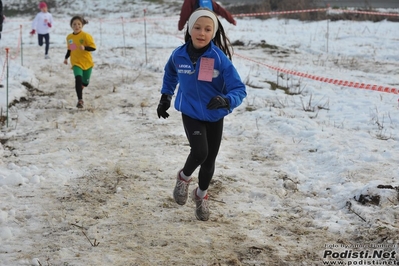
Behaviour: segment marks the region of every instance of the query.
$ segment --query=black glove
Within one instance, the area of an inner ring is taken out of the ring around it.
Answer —
[[[224,98],[220,96],[214,96],[207,105],[207,109],[212,110],[223,108],[225,108],[230,109],[230,105],[229,100],[228,98]]]
[[[169,115],[166,111],[170,108],[170,105],[172,97],[171,95],[162,94],[160,101],[158,105],[157,110],[158,117],[159,119],[161,117],[165,119],[170,116]]]

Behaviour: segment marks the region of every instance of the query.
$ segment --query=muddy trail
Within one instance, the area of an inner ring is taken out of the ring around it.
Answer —
[[[263,172],[253,167],[252,148],[258,145],[253,139],[240,137],[231,132],[223,139],[225,150],[219,167],[225,170],[216,174],[209,192],[211,200],[211,219],[207,222],[197,221],[194,215],[194,203],[189,202],[184,206],[177,205],[172,198],[175,174],[184,161],[189,148],[182,129],[180,135],[171,134],[173,128],[183,128],[177,112],[165,122],[155,117],[163,71],[155,67],[143,67],[138,64],[133,68],[100,60],[93,72],[92,84],[84,91],[86,107],[82,110],[75,109],[76,99],[71,71],[55,59],[49,61],[37,60],[38,54],[28,50],[28,61],[40,64],[42,75],[38,75],[39,85],[26,86],[30,96],[12,107],[12,126],[15,130],[14,136],[7,140],[9,156],[5,161],[22,165],[35,165],[44,170],[45,180],[29,191],[10,188],[26,210],[35,210],[36,216],[20,214],[15,222],[22,230],[7,247],[7,255],[14,258],[15,265],[23,265],[24,258],[37,258],[41,265],[255,265],[321,265],[323,253],[329,243],[379,243],[398,232],[398,228],[366,226],[357,231],[337,234],[315,224],[313,214],[300,205],[309,195],[298,190],[283,173]],[[258,197],[265,199],[276,193],[282,203],[265,217],[256,203]],[[276,167],[283,162],[277,157],[264,162]],[[20,250],[17,242],[32,242],[28,249]],[[243,211],[236,206],[244,201],[253,207]],[[250,190],[254,182],[263,191],[260,195]],[[55,158],[62,158],[64,165],[54,165],[50,162]],[[64,172],[62,176],[53,175],[55,168]],[[258,180],[250,179],[251,175],[263,176]],[[63,49],[54,48],[56,53],[63,53]],[[239,141],[249,149],[237,145]],[[239,186],[238,180],[248,184]],[[99,158],[94,162],[86,158]],[[126,97],[126,92],[131,92],[131,97]],[[37,228],[30,224],[41,224]],[[352,214],[354,221],[359,218]]]

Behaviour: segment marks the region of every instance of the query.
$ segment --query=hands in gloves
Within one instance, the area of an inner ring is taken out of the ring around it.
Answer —
[[[159,119],[161,117],[165,119],[170,116],[169,115],[166,111],[170,108],[170,105],[172,97],[171,95],[162,94],[160,101],[158,105],[157,110],[158,117]]]
[[[223,108],[229,109],[230,107],[229,99],[227,98],[223,98],[223,97],[218,95],[218,96],[213,97],[207,105],[207,109],[212,110]]]

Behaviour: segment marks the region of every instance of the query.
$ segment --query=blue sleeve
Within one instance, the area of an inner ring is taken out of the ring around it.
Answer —
[[[223,77],[225,82],[226,87],[225,90],[226,92],[225,97],[229,98],[230,104],[230,112],[235,108],[239,106],[243,101],[247,94],[246,91],[246,87],[244,83],[242,81],[236,69],[229,59],[226,60],[229,60],[224,62],[225,66],[223,73]]]
[[[162,85],[161,94],[174,95],[174,92],[178,83],[178,77],[175,65],[173,61],[173,53],[165,66],[164,71],[163,83]]]

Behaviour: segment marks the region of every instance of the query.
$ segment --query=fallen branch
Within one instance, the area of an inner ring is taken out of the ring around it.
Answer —
[[[355,214],[365,222],[367,222],[366,220],[357,213],[351,208],[352,204],[350,201],[347,201],[346,204],[347,207],[349,211],[350,211]]]
[[[377,188],[384,189],[391,189],[399,191],[399,186],[394,187],[391,185],[378,185]]]
[[[82,232],[89,242],[90,242],[91,246],[95,247],[99,245],[100,243],[101,242],[97,242],[95,238],[94,241],[94,243],[91,242],[91,241],[83,230],[87,230],[84,227],[76,224],[71,223],[72,226],[75,226],[81,229]]]
[[[209,200],[221,203],[226,204],[226,202],[219,200],[215,200],[217,199],[210,198]]]
[[[83,230],[84,229],[86,229],[84,227],[76,224],[71,223],[71,225],[79,228]]]
[[[101,242],[96,242],[96,239],[94,239],[94,243],[91,242],[91,241],[82,229],[82,232],[88,240],[90,242],[91,246],[95,247],[99,245],[100,243]]]

